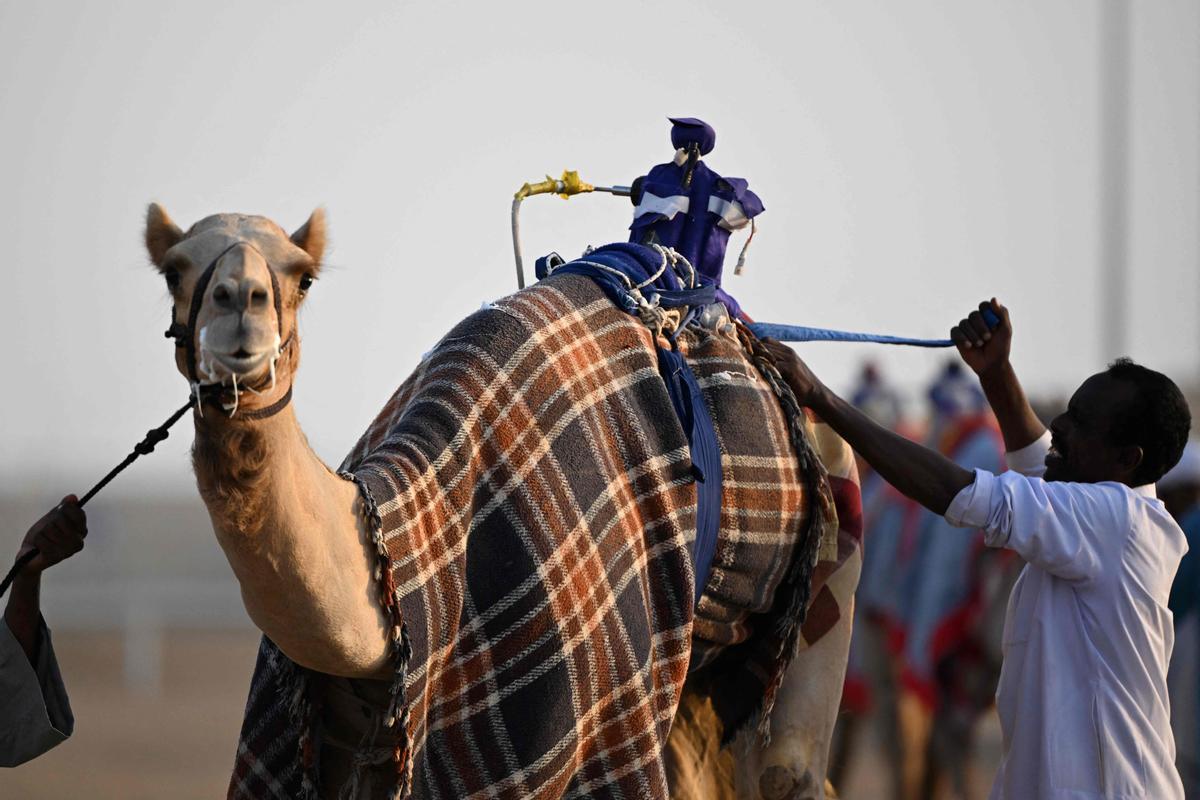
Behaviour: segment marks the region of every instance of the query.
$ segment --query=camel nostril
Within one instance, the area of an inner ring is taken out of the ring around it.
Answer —
[[[228,288],[222,284],[214,288],[213,295],[214,300],[219,306],[226,307],[231,306],[232,296]]]
[[[259,309],[264,308],[268,305],[269,299],[268,294],[263,288],[256,288],[251,291],[250,296],[250,307]]]

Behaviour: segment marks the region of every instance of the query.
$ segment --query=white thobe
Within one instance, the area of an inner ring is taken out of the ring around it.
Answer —
[[[1086,798],[1146,798],[1150,800],[1183,800],[1183,788],[1175,768],[1166,675],[1173,645],[1172,615],[1167,606],[1172,581],[1187,546],[1183,533],[1156,497],[1153,485],[1131,488],[1116,482],[1089,484],[1041,481],[1050,438],[1048,433],[1037,442],[1007,456],[1011,471],[998,476],[977,469],[974,483],[960,491],[947,510],[945,518],[955,525],[984,529],[987,545],[1014,549],[1028,562],[1010,595],[1003,636],[1003,666],[996,697],[1003,735],[1003,756],[990,796],[994,800],[1082,800]]]
[[[40,620],[37,665],[31,664],[24,651],[4,621],[0,618],[0,767],[15,767],[39,755],[67,739],[73,731],[74,721],[46,625]]]

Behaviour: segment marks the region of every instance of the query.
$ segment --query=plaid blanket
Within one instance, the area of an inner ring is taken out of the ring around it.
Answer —
[[[315,796],[457,798],[668,797],[662,752],[690,667],[717,669],[726,688],[725,731],[732,732],[762,712],[790,659],[784,580],[810,505],[779,404],[742,349],[731,325],[690,326],[678,339],[709,403],[721,448],[724,496],[716,559],[700,605],[694,609],[691,548],[695,535],[696,493],[686,440],[656,366],[654,333],[618,308],[587,277],[555,276],[470,316],[449,333],[394,395],[343,464],[344,475],[357,483],[378,550],[380,599],[393,622],[395,676],[391,682],[346,681],[300,669],[264,638],[252,683],[229,795],[240,798]],[[831,502],[822,507],[820,580],[858,546],[839,533]],[[802,638],[811,640],[837,611],[836,601],[807,623]]]

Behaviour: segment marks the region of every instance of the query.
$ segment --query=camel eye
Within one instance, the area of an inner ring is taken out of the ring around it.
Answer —
[[[315,279],[313,275],[305,273],[307,274],[302,275],[299,282],[299,288],[301,295],[305,294],[311,287]]]
[[[181,284],[181,276],[177,269],[169,269],[163,274],[169,290],[173,293],[179,289]]]

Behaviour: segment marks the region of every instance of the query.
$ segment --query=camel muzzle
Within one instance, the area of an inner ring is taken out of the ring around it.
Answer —
[[[238,413],[239,399],[242,390],[258,391],[275,387],[275,362],[292,343],[294,332],[283,339],[282,297],[275,271],[264,255],[249,242],[240,240],[231,244],[215,256],[202,272],[193,291],[186,324],[173,322],[164,335],[175,340],[177,347],[185,348],[185,361],[197,411],[202,414],[205,401],[215,401],[232,417]],[[231,321],[239,333],[245,330],[244,317],[262,313],[268,305],[268,294],[264,284],[252,275],[221,275],[211,294],[212,302],[227,312],[227,317],[197,330],[198,321],[211,283],[223,258],[238,247],[246,247],[258,254],[265,266],[270,283],[269,297],[275,313],[276,332],[268,347],[247,348],[238,335],[233,343],[209,341],[210,335],[225,339],[218,323]],[[275,415],[290,402],[292,391],[290,386],[282,398],[265,408],[242,412],[241,418],[260,419]],[[264,364],[270,364],[259,386],[237,385],[243,375],[251,375]]]

